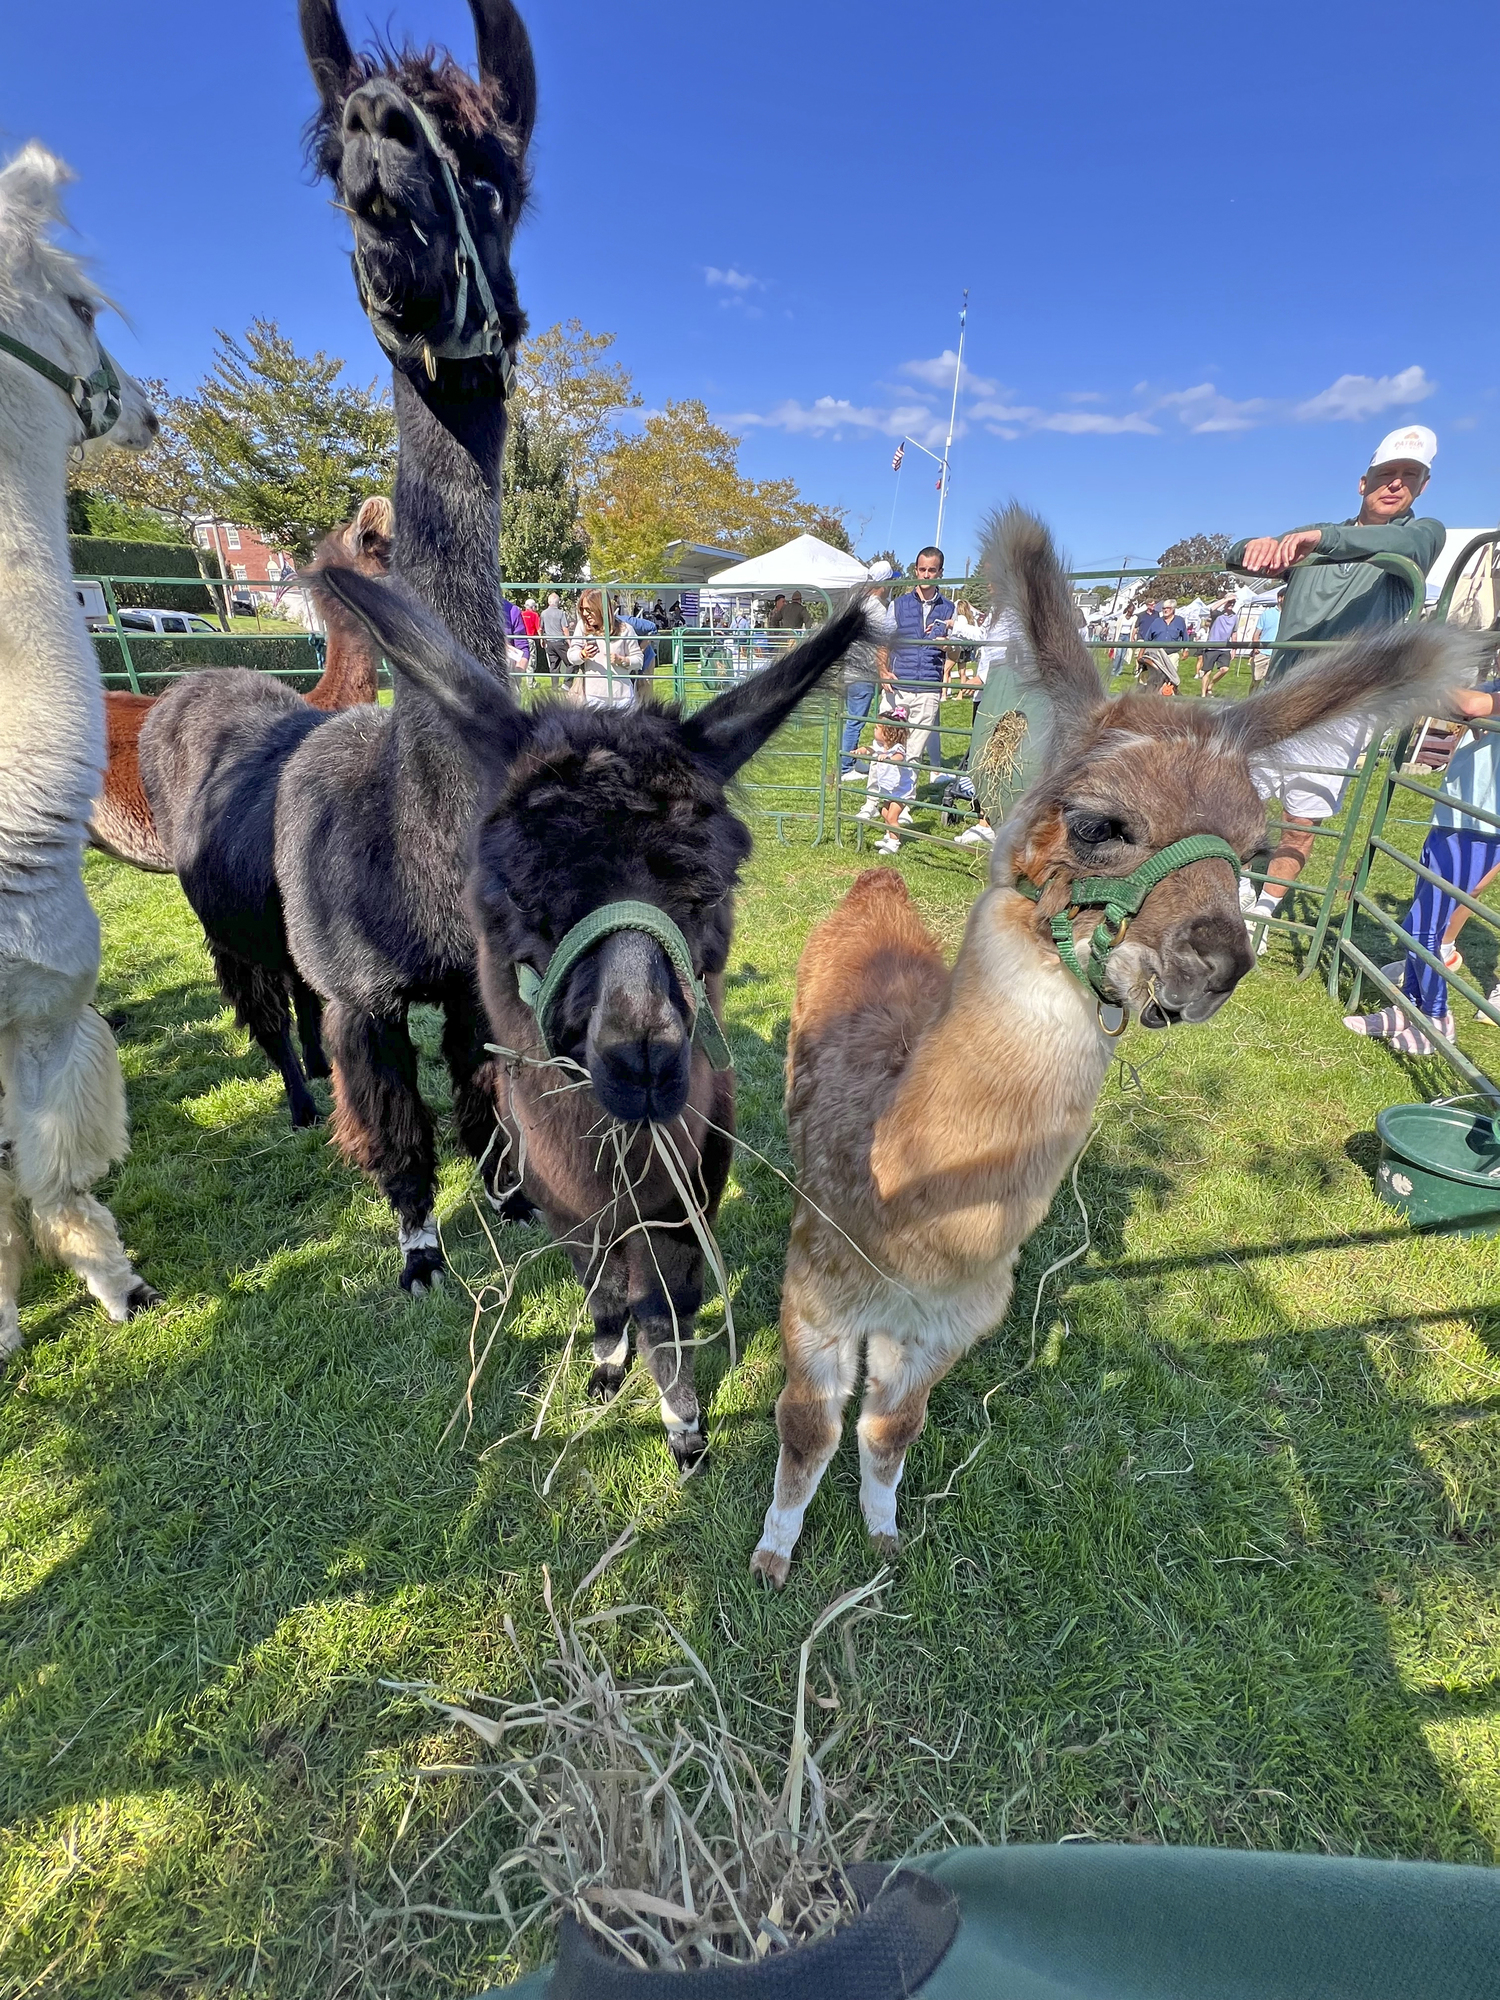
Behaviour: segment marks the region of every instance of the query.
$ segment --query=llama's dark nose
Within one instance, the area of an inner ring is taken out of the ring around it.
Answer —
[[[659,944],[641,932],[620,932],[601,946],[597,996],[587,1034],[587,1060],[595,1091],[606,1110],[623,1122],[671,1122],[686,1105],[691,1069],[691,1044],[675,976]]]
[[[1254,963],[1243,918],[1237,910],[1200,914],[1171,937],[1155,992],[1160,1009],[1167,1018],[1199,1023],[1215,1012]]]
[[[343,128],[346,139],[361,136],[412,152],[417,149],[417,130],[408,105],[400,92],[385,78],[377,77],[351,93],[344,105]]]

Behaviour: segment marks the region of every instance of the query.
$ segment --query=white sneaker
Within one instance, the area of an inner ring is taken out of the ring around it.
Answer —
[[[954,837],[954,844],[969,847],[992,845],[994,841],[994,834],[991,828],[975,824]]]
[[[900,852],[901,844],[898,838],[892,833],[888,833],[877,845],[874,852],[887,855],[894,855]]]
[[[1247,912],[1252,908],[1259,893],[1259,886],[1249,878],[1241,875],[1238,886],[1239,901],[1242,911]]]
[[[1486,996],[1490,1006],[1500,1010],[1500,981],[1497,982]],[[1483,1014],[1476,1008],[1476,1019],[1484,1022],[1489,1025],[1495,1025],[1487,1016]]]
[[[871,797],[859,809],[855,815],[858,819],[867,821],[875,818],[879,809],[877,800]]]
[[[852,766],[847,770],[841,773],[839,782],[844,783],[858,782],[864,783],[867,775],[856,766]]]
[[[913,823],[912,814],[909,807],[903,807],[898,817],[898,824],[904,824],[909,825]]]

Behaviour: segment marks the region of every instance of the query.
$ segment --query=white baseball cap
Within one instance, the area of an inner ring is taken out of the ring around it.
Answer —
[[[868,579],[873,582],[883,582],[889,579],[893,574],[892,564],[883,559],[879,559],[868,566]]]
[[[1429,471],[1437,453],[1437,441],[1433,431],[1424,426],[1414,425],[1393,431],[1385,436],[1377,447],[1369,463],[1370,469],[1399,461],[1408,461],[1420,464]]]

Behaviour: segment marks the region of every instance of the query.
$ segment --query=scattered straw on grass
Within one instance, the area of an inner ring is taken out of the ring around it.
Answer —
[[[404,1879],[390,1867],[401,1901],[366,1914],[366,1929],[432,1916],[507,1925],[515,1945],[535,1926],[568,1915],[634,1967],[679,1970],[749,1962],[825,1937],[857,1913],[859,1903],[846,1874],[840,1845],[856,1830],[869,1841],[868,1813],[835,1825],[823,1764],[848,1723],[814,1746],[807,1727],[809,1663],[818,1638],[840,1622],[869,1613],[890,1572],[884,1569],[825,1608],[800,1648],[791,1743],[782,1755],[731,1734],[719,1692],[699,1655],[662,1611],[631,1604],[576,1619],[558,1614],[546,1570],[543,1593],[556,1650],[535,1675],[525,1663],[530,1698],[511,1703],[471,1694],[480,1707],[439,1702],[423,1687],[396,1683],[504,1758],[470,1767],[485,1796]],[[444,1850],[485,1810],[497,1806],[514,1822],[518,1836],[489,1872],[490,1909],[458,1910],[435,1904],[420,1886]],[[654,1620],[671,1640],[681,1664],[640,1685],[617,1681],[600,1642],[607,1629],[640,1617]],[[397,1847],[424,1781],[453,1777],[453,1764],[417,1771]],[[627,1529],[578,1588],[590,1587],[633,1539]]]

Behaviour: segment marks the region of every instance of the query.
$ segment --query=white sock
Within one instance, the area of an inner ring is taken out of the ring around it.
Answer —
[[[1256,898],[1247,913],[1248,918],[1253,921],[1259,921],[1275,916],[1280,908],[1281,896],[1271,897],[1263,890]]]

